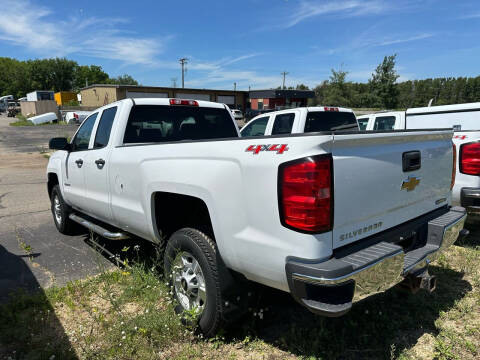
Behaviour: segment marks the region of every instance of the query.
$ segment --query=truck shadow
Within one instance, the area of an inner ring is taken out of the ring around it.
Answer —
[[[475,247],[480,245],[480,224],[478,223],[469,222],[465,224],[465,228],[469,230],[470,234],[465,238],[456,242],[456,245],[464,247]]]
[[[289,294],[266,288],[261,288],[260,292],[262,296],[257,308],[252,310],[258,313],[262,309],[264,320],[260,320],[257,316],[251,316],[237,324],[237,330],[232,333],[233,338],[241,338],[254,331],[257,337],[281,349],[306,358],[310,356],[321,358],[359,359],[368,358],[396,358],[402,351],[415,345],[423,334],[429,333],[435,336],[438,332],[435,322],[443,311],[447,311],[472,288],[469,282],[462,279],[462,273],[432,265],[430,272],[438,277],[438,286],[435,292],[431,294],[421,291],[414,295],[397,288],[393,288],[383,293],[373,296],[355,304],[349,313],[340,318],[327,318],[314,315],[295,302]]]
[[[31,258],[33,259],[40,254],[22,255],[16,255],[10,252],[0,244],[0,358],[11,358],[20,359],[33,357],[37,358],[76,359],[75,353],[59,319],[56,317],[54,309],[45,293],[41,288],[35,276],[26,263]]]

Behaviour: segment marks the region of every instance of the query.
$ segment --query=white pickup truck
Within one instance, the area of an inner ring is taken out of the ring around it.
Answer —
[[[370,133],[324,131],[303,134],[250,137],[240,137],[235,121],[226,105],[203,101],[172,99],[125,99],[97,109],[84,121],[69,143],[65,138],[51,138],[50,147],[57,150],[50,158],[47,169],[48,187],[54,222],[60,232],[69,233],[76,222],[109,239],[124,239],[134,235],[157,244],[164,250],[164,272],[173,287],[179,311],[198,311],[200,327],[205,334],[212,335],[222,323],[241,310],[246,296],[237,293],[243,278],[289,292],[301,304],[313,312],[329,316],[338,316],[347,312],[355,301],[387,289],[403,280],[415,291],[422,287],[433,291],[435,280],[428,272],[427,264],[464,233],[465,209],[450,206],[453,155],[450,130]],[[310,110],[308,117],[313,129],[318,129],[317,121],[325,116]]]
[[[415,108],[410,108],[405,111],[395,111],[381,112],[357,117],[361,130],[391,130],[445,128],[453,128],[454,132],[453,141],[456,147],[457,156],[456,171],[456,181],[452,191],[452,201],[454,205],[460,205],[466,208],[469,215],[469,221],[477,223],[480,219],[480,103],[461,104]]]

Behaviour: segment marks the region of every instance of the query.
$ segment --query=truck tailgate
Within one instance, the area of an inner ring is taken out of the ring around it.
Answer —
[[[432,131],[397,132],[361,134],[335,134],[332,149],[334,173],[334,215],[333,248],[343,246],[400,224],[445,205],[449,202],[452,168],[452,131],[448,130]],[[416,162],[420,156],[420,165]]]

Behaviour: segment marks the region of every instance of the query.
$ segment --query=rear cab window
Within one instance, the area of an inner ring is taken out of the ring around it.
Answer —
[[[312,132],[332,131],[347,130],[358,130],[358,125],[355,116],[352,112],[326,111],[311,111],[307,113],[304,130],[305,133]]]
[[[216,108],[189,106],[145,105],[136,105],[131,110],[126,127],[123,141],[125,144],[138,143],[167,142],[187,140],[203,140],[234,137],[238,137],[237,129],[229,112],[223,108]]]

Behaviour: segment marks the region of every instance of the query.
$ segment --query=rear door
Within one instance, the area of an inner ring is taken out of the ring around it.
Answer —
[[[332,148],[334,172],[334,219],[333,246],[336,248],[397,225],[417,217],[449,203],[452,168],[452,131],[420,131],[418,132],[365,133],[361,135],[335,134]]]
[[[112,219],[112,215],[110,203],[110,191],[108,185],[108,167],[109,156],[111,149],[108,145],[110,140],[112,127],[117,111],[117,106],[112,106],[103,110],[97,125],[93,140],[93,148],[89,150],[85,156],[84,166],[85,178],[85,197],[87,200],[87,211],[101,220],[108,222]]]

